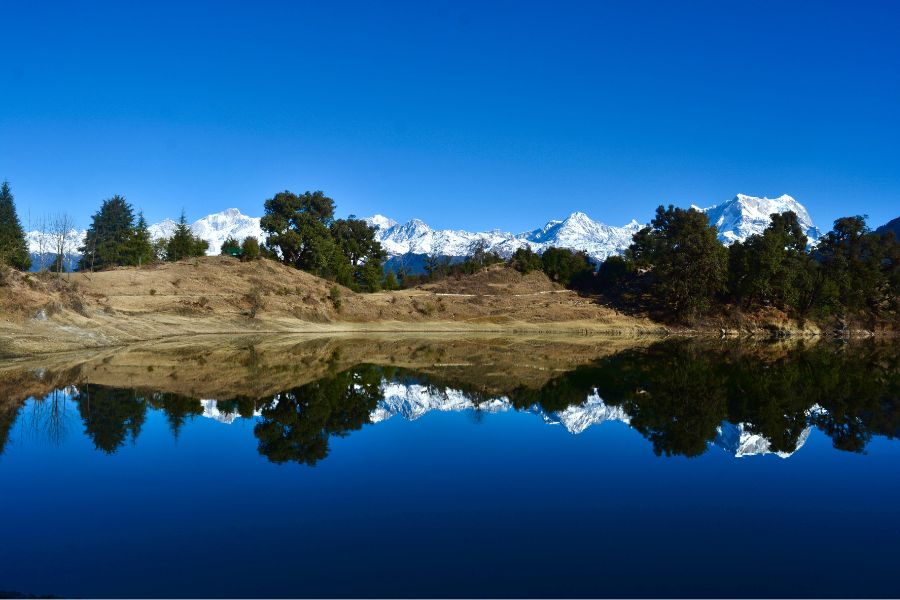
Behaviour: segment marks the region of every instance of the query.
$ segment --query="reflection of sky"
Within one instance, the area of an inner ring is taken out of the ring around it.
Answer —
[[[7,517],[0,545],[0,589],[63,595],[220,596],[543,595],[896,595],[894,541],[900,533],[900,485],[896,476],[900,445],[876,436],[863,455],[835,451],[827,437],[814,430],[802,450],[786,461],[770,456],[738,461],[724,452],[709,452],[695,459],[655,457],[648,441],[621,422],[607,422],[575,436],[528,413],[431,412],[414,421],[395,418],[330,440],[330,456],[313,467],[272,464],[257,452],[252,420],[239,419],[227,426],[210,419],[189,419],[175,439],[162,412],[150,409],[136,445],[129,441],[112,456],[94,449],[71,401],[66,412],[68,433],[57,446],[24,431],[30,406],[23,409],[0,463],[0,506]]]

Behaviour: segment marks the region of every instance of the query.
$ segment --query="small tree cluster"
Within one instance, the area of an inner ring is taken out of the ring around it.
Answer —
[[[137,266],[155,261],[155,255],[147,224],[141,213],[136,221],[132,207],[122,196],[116,195],[103,202],[99,211],[93,215],[83,246],[79,248],[81,255],[79,270],[100,270],[116,266],[130,265]]]
[[[265,213],[261,220],[261,226],[267,235],[265,252],[274,254],[283,262],[294,267],[334,281],[355,290],[380,291],[384,276],[382,267],[387,254],[375,237],[375,229],[363,221],[354,218],[334,219],[335,203],[320,190],[297,195],[286,190],[265,201]]]
[[[184,211],[182,211],[174,232],[171,238],[166,242],[165,253],[165,259],[170,262],[192,257],[204,256],[209,247],[209,243],[194,234],[187,223]]]

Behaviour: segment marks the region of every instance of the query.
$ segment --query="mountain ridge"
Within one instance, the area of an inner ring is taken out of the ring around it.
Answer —
[[[474,232],[460,229],[435,229],[416,217],[402,224],[380,213],[363,219],[376,229],[376,237],[391,259],[435,254],[455,258],[468,256],[476,244],[484,244],[488,250],[507,258],[520,248],[529,248],[539,254],[551,246],[586,252],[596,264],[605,260],[610,256],[622,254],[632,241],[632,236],[645,225],[634,219],[622,226],[615,226],[594,220],[583,211],[575,211],[563,219],[547,221],[543,226],[515,234],[501,229]],[[705,208],[695,207],[708,215],[710,222],[718,227],[720,242],[730,244],[761,232],[768,223],[770,214],[792,210],[797,213],[800,223],[813,245],[821,234],[804,206],[787,194],[773,199],[738,194],[731,200]],[[220,254],[222,244],[229,236],[241,240],[249,236],[265,242],[259,218],[245,215],[236,208],[229,208],[194,221],[190,226],[194,234],[209,242],[208,255]],[[37,256],[50,253],[49,235],[32,230],[26,236],[30,251]],[[149,226],[152,239],[171,237],[177,224],[170,218]],[[85,230],[72,230],[69,234],[74,257],[86,234]]]

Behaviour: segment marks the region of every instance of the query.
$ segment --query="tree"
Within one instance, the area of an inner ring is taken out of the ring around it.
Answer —
[[[650,227],[645,228],[633,235],[633,242],[626,254],[627,259],[634,261],[636,268],[650,269],[652,276],[650,293],[653,300],[662,308],[668,311],[679,320],[696,319],[710,308],[717,294],[725,289],[728,256],[727,251],[718,240],[716,227],[709,225],[706,215],[695,209],[684,210],[670,205],[667,209],[660,205]]]
[[[750,236],[743,242],[735,242],[729,249],[729,289],[734,300],[747,309],[757,305],[774,305],[784,309],[799,310],[801,303],[802,286],[805,280],[802,270],[809,268],[806,251],[807,239],[794,212],[772,214],[770,225],[760,234]]]
[[[329,276],[333,269],[335,250],[335,243],[328,229],[334,217],[334,201],[321,191],[307,192],[299,196],[288,191],[284,191],[267,200],[264,206],[265,213],[261,220],[261,227],[267,235],[266,246],[278,252],[284,263],[320,276]]]
[[[257,238],[252,236],[247,236],[242,243],[240,248],[241,254],[241,260],[248,261],[259,259],[260,254],[260,246]]]
[[[154,262],[156,259],[153,243],[146,220],[142,212],[139,212],[137,223],[132,233],[129,252],[128,264],[135,266],[141,266],[145,264]]]
[[[567,287],[577,278],[593,272],[593,267],[587,255],[583,252],[576,252],[569,249],[552,247],[545,250],[541,257],[542,266],[543,270],[550,279]]]
[[[14,200],[8,181],[4,181],[0,186],[0,264],[4,264],[22,271],[27,271],[31,265],[30,255],[24,232],[15,209]]]
[[[82,254],[79,265],[79,270],[100,270],[116,266],[129,264],[134,227],[133,209],[122,196],[116,195],[103,202],[99,211],[92,216],[92,222],[87,232],[83,246],[79,249]]]
[[[166,260],[172,262],[192,257],[204,256],[209,246],[208,242],[195,236],[187,223],[183,209],[172,237],[168,240],[166,248]]]
[[[393,270],[389,270],[385,276],[383,285],[383,289],[388,291],[397,290],[399,287],[398,283],[397,278]]]
[[[352,218],[332,221],[329,229],[339,255],[335,257],[332,268],[332,273],[336,281],[353,288],[371,291],[379,291],[383,275],[383,264],[386,254],[376,236],[376,229],[364,221]]]
[[[221,255],[240,256],[241,252],[241,244],[233,237],[229,236],[223,243],[221,247],[220,253]]]
[[[543,266],[540,255],[536,254],[530,247],[524,247],[516,250],[511,257],[509,263],[512,268],[524,274],[537,270],[542,270]]]
[[[66,259],[74,248],[76,236],[74,219],[66,213],[60,213],[53,217],[50,224],[50,232],[52,247],[55,254],[55,263],[52,269],[60,277],[65,270]]]

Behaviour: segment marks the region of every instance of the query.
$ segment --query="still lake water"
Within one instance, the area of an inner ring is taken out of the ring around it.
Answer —
[[[629,348],[623,341],[247,339],[209,346],[152,347],[0,365],[0,513],[6,517],[0,541],[0,591],[82,597],[299,596],[900,596],[900,514],[900,347],[870,344],[765,347],[669,341]]]

